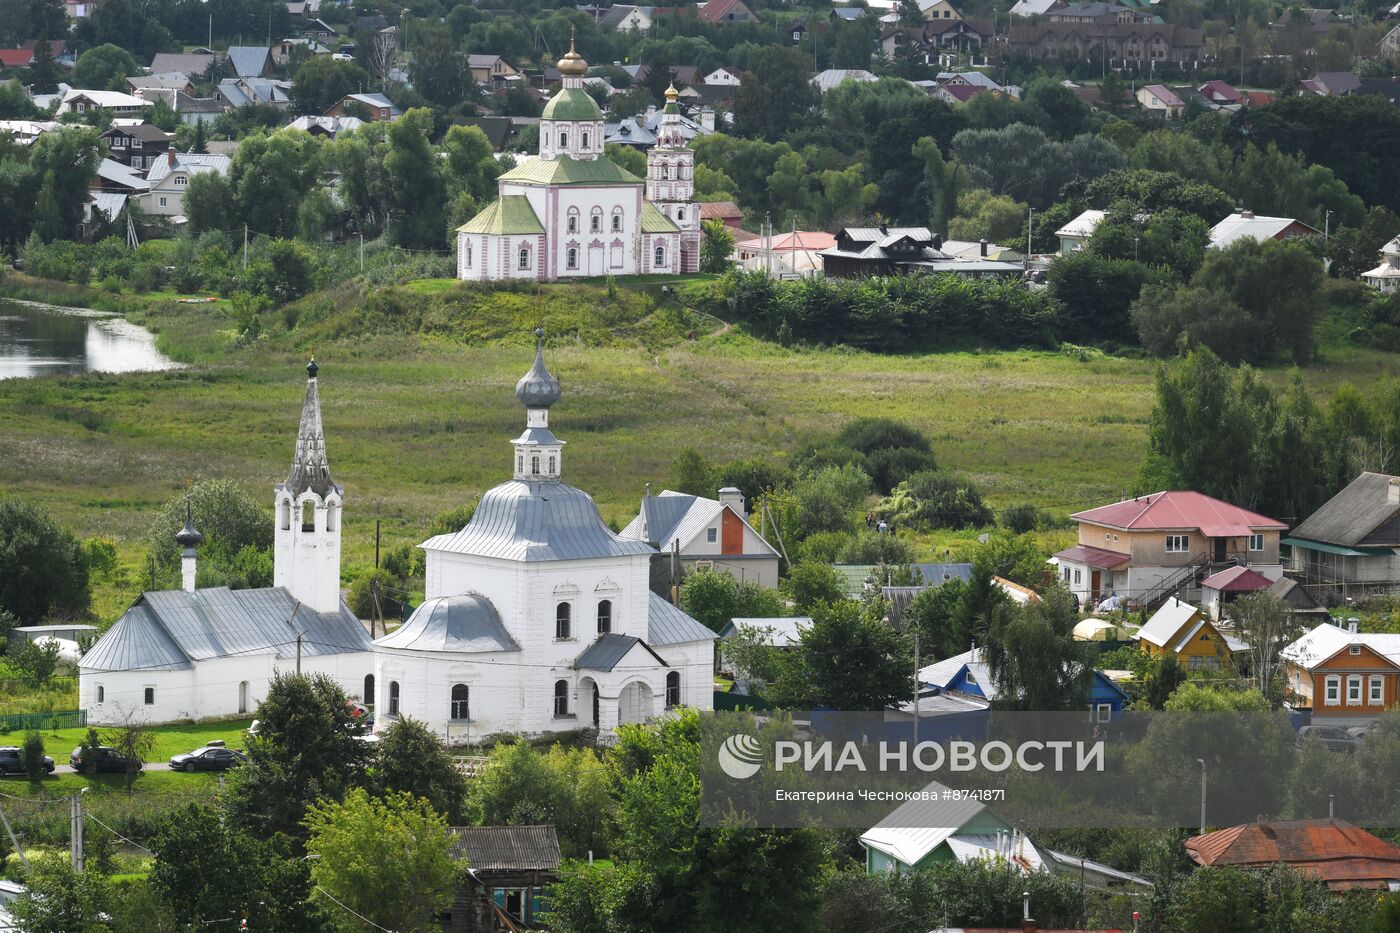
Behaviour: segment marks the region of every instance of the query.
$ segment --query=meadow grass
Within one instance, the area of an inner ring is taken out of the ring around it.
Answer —
[[[650,293],[574,285],[492,292],[446,280],[426,280],[366,294],[355,286],[306,298],[292,330],[285,314],[270,311],[265,338],[237,348],[226,307],[155,302],[130,317],[156,331],[161,349],[190,367],[158,373],[0,381],[0,488],[38,500],[81,535],[102,534],[119,540],[120,582],[98,596],[103,612],[117,612],[140,589],[142,537],[159,504],[182,489],[187,478],[229,478],[271,505],[272,487],[289,469],[305,381],[303,366],[312,349],[321,367],[321,401],[333,474],[348,490],[343,545],[347,580],[372,565],[375,521],[383,522],[383,547],[421,543],[432,515],[472,499],[510,475],[512,439],[525,423],[512,388],[531,363],[532,328],[541,315],[551,333],[547,362],[565,387],[550,424],[565,442],[564,476],[594,496],[604,517],[620,526],[632,518],[647,481],[664,489],[671,460],[682,447],[695,447],[716,463],[754,455],[778,460],[856,417],[888,415],[927,432],[940,465],[972,476],[995,508],[1030,502],[1060,516],[1131,493],[1145,449],[1156,361],[1029,351],[880,355],[842,349],[782,348],[718,326],[695,327],[684,311]],[[1344,380],[1362,388],[1393,370],[1393,355],[1332,343],[1302,377],[1323,401]],[[916,538],[923,558],[970,550],[976,534],[937,534]],[[407,314],[426,334],[391,325]],[[1279,367],[1264,376],[1280,385],[1290,373]],[[356,329],[373,314],[381,314],[374,328]],[[82,294],[64,287],[65,304]]]

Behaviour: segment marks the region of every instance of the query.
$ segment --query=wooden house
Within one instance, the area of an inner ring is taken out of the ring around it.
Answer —
[[[548,825],[480,826],[452,827],[452,856],[465,861],[468,867],[465,880],[459,887],[451,909],[443,919],[442,928],[450,933],[513,933],[517,931],[541,929],[540,921],[545,909],[543,898],[545,888],[558,880],[561,855],[555,827]]]
[[[1312,724],[1354,726],[1372,721],[1400,701],[1400,634],[1359,633],[1354,622],[1346,629],[1325,621],[1283,650],[1288,688],[1296,697],[1294,708],[1312,710]]]
[[[1175,656],[1190,671],[1229,671],[1230,659],[1235,647],[1244,647],[1220,632],[1205,611],[1175,598],[1168,598],[1139,631],[1138,638],[1140,648],[1153,657]]]

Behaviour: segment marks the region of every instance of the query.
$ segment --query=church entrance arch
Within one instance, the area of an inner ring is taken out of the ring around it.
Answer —
[[[649,686],[641,681],[634,681],[626,686],[622,691],[619,698],[619,723],[643,723],[653,716],[653,694]]]
[[[599,724],[599,696],[596,682],[591,677],[580,678],[578,690],[578,709],[580,716],[588,715],[592,718],[588,720],[595,729]]]

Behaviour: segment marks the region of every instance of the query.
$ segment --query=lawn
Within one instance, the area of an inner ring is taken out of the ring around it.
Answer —
[[[252,723],[250,719],[152,726],[151,731],[154,737],[153,749],[146,760],[153,762],[166,762],[174,755],[188,752],[213,740],[222,740],[231,748],[243,748],[246,729]],[[72,749],[81,743],[86,734],[86,728],[72,728],[47,731],[43,733],[46,751],[57,762],[65,764]],[[105,730],[99,727],[99,733],[106,742]]]
[[[0,488],[39,500],[80,534],[118,538],[124,573],[98,593],[102,613],[112,617],[140,589],[141,538],[159,503],[183,489],[187,477],[233,479],[267,502],[291,461],[309,352],[319,361],[322,405],[332,472],[347,488],[343,561],[348,579],[373,563],[375,520],[382,521],[384,548],[421,542],[432,515],[473,498],[510,475],[511,440],[525,423],[512,388],[531,363],[531,328],[542,316],[551,333],[548,362],[565,387],[550,424],[565,441],[565,478],[593,494],[605,518],[620,526],[632,518],[647,482],[664,489],[670,462],[680,447],[695,446],[714,462],[755,455],[779,459],[857,416],[884,415],[911,422],[931,437],[939,464],[973,476],[996,508],[1029,501],[1060,515],[1130,494],[1144,453],[1155,361],[1025,351],[879,355],[836,349],[783,349],[722,328],[690,327],[683,311],[650,294],[574,285],[490,293],[435,279],[374,296],[374,307],[350,292],[313,298],[299,308],[305,319],[289,335],[280,312],[271,312],[266,337],[236,349],[222,306],[161,304],[136,317],[158,332],[162,349],[193,366],[170,372],[0,382]],[[1303,376],[1322,400],[1343,380],[1366,387],[1393,367],[1392,356],[1333,343]],[[972,547],[973,534],[920,539],[924,557]],[[1281,384],[1287,370],[1265,373]]]

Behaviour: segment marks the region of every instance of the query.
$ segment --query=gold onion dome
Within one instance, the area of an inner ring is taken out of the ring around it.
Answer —
[[[670,84],[665,92],[665,96],[668,102],[674,102],[678,99],[679,93],[673,83]]]
[[[587,62],[576,52],[573,34],[571,30],[570,50],[557,62],[557,68],[563,76],[582,76],[586,74],[588,67]]]

